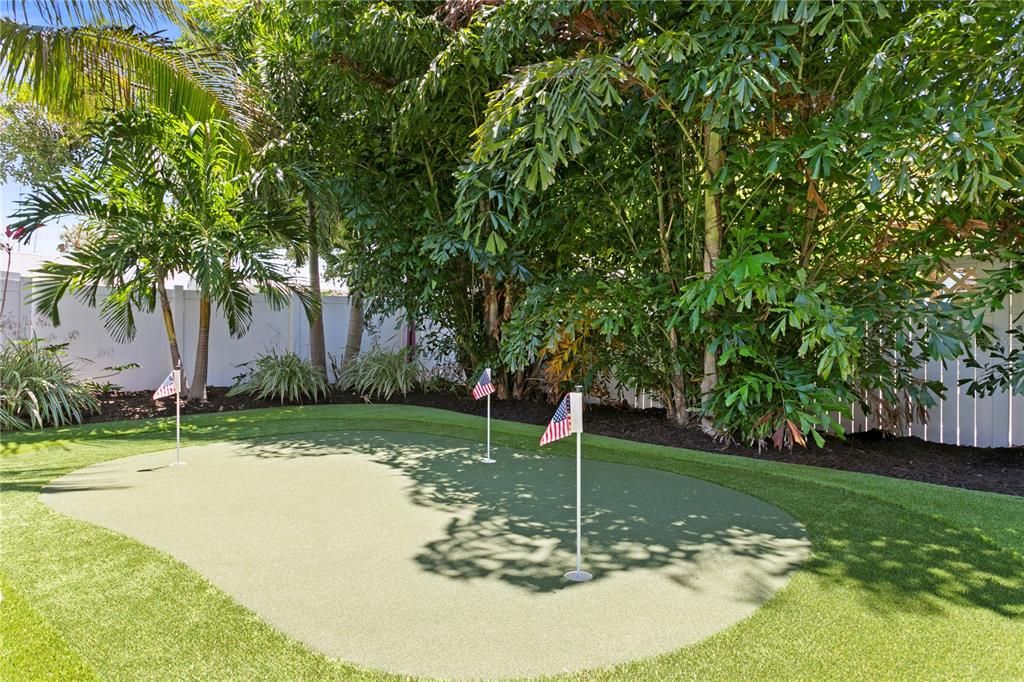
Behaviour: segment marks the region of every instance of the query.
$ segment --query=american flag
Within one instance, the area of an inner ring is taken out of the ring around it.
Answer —
[[[568,393],[562,399],[540,441],[541,446],[565,437],[569,435],[571,430],[571,419],[569,397]]]
[[[156,400],[170,396],[175,395],[176,391],[174,376],[174,372],[173,370],[155,392],[152,399]]]
[[[472,391],[472,397],[476,400],[495,392],[495,388],[491,381],[491,372],[490,368],[486,368],[482,374],[476,385]]]

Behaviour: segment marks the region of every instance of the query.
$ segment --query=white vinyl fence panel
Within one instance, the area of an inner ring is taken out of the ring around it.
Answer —
[[[31,276],[10,274],[5,315],[0,320],[0,337],[26,338],[39,337],[54,343],[69,342],[68,352],[83,379],[99,377],[106,373],[103,368],[137,362],[139,369],[126,370],[108,380],[129,390],[152,389],[159,385],[171,367],[162,317],[158,312],[137,315],[138,334],[132,343],[116,343],[103,328],[98,311],[68,297],[60,304],[61,326],[54,327],[30,306]],[[948,363],[930,362],[918,373],[923,379],[940,379],[947,387],[946,399],[930,410],[928,423],[913,423],[907,433],[931,442],[990,447],[1024,446],[1024,397],[1003,392],[981,398],[970,397],[958,381],[976,376],[976,371],[962,362]],[[230,337],[225,319],[215,311],[211,323],[209,385],[230,386],[241,371],[240,366],[262,353],[292,351],[307,359],[309,355],[309,327],[298,300],[280,310],[273,310],[260,295],[254,295],[253,325],[242,338]],[[185,369],[189,373],[194,365],[198,315],[198,293],[178,286],[169,291]],[[325,296],[323,301],[327,351],[339,361],[343,356],[351,302],[346,296]],[[371,321],[363,335],[363,350],[376,345],[390,349],[406,344],[407,328],[395,318]],[[989,313],[986,320],[998,334],[1004,335],[1024,311],[1024,295],[1009,296],[1003,309]],[[617,387],[613,393],[638,408],[658,407],[657,395],[647,391]],[[848,432],[865,431],[879,427],[876,418],[851,405],[853,418],[840,420]],[[979,359],[984,363],[988,355],[980,352]]]
[[[966,386],[959,386],[960,380],[977,378],[977,370],[969,367],[961,360],[945,364],[937,361],[928,362],[917,374],[921,379],[942,381],[946,388],[946,399],[928,410],[929,418],[926,423],[915,421],[905,434],[931,442],[982,447],[1024,446],[1024,397],[1004,391],[985,397],[974,397],[967,394]],[[1005,342],[1012,342],[1006,331],[1013,326],[1019,326],[1024,312],[1024,294],[1007,296],[1003,309],[986,314],[986,321]],[[626,401],[635,408],[643,409],[662,406],[656,393],[640,389],[632,389],[613,383],[612,395]],[[880,428],[876,415],[866,415],[857,402],[850,405],[851,417],[835,416],[849,434]],[[989,354],[974,350],[982,366],[989,360]]]
[[[946,386],[946,398],[928,410],[929,419],[926,424],[915,420],[906,434],[931,442],[982,447],[1007,447],[1024,445],[1024,396],[1002,391],[986,397],[975,397],[968,394],[965,386],[960,385],[960,380],[977,378],[977,370],[967,366],[964,359],[944,364],[938,361],[930,361],[916,375],[925,380],[939,380]],[[1024,309],[1024,295],[1008,295],[1002,309],[987,313],[985,320],[1005,343],[1013,343],[1007,332],[1012,326],[1020,324],[1020,317]],[[877,421],[871,416],[865,417],[858,404],[852,404],[853,419],[845,418],[839,420],[848,432],[866,431],[878,427]],[[975,353],[982,366],[989,360],[989,354],[975,349]]]
[[[136,314],[137,334],[131,343],[116,343],[104,328],[98,311],[69,296],[60,303],[60,325],[55,327],[30,304],[32,277],[11,273],[8,285],[6,309],[0,323],[0,338],[40,338],[52,343],[68,343],[67,353],[82,378],[94,379],[110,373],[103,368],[136,363],[141,367],[124,371],[106,380],[127,390],[155,389],[171,370],[169,349],[161,311]],[[211,322],[208,385],[229,387],[243,370],[240,366],[263,353],[292,351],[304,358],[309,358],[309,327],[302,305],[293,297],[291,304],[279,310],[271,308],[262,295],[253,294],[253,322],[246,334],[239,338],[230,336],[225,318],[214,308]],[[184,369],[188,376],[194,366],[198,329],[199,296],[196,291],[177,286],[168,291]],[[326,295],[323,300],[327,352],[340,362],[343,356],[351,303],[347,296]],[[371,320],[364,331],[362,347],[365,351],[375,345],[392,348],[405,346],[406,328],[397,318]]]

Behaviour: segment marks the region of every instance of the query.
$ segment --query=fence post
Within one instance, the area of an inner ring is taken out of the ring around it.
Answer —
[[[298,302],[296,293],[291,293],[289,298],[288,315],[288,337],[287,352],[296,353],[296,307]]]
[[[23,275],[21,279],[22,280],[21,293],[21,305],[22,309],[27,309],[27,323],[25,327],[26,331],[25,338],[31,340],[36,338],[36,327],[35,304],[32,300],[33,288],[32,278]]]
[[[5,338],[16,339],[20,337],[20,321],[22,302],[22,283],[20,273],[10,272],[6,283],[6,301],[2,317],[0,317],[0,333]]]

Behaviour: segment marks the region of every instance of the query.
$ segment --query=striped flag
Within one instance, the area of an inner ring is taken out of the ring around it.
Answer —
[[[153,401],[163,398],[168,397],[176,394],[176,388],[175,384],[174,371],[172,371],[156,391],[153,395]]]
[[[565,437],[569,435],[571,431],[571,418],[569,398],[569,394],[565,394],[540,441],[541,446]]]
[[[476,385],[472,391],[472,397],[476,400],[495,392],[495,388],[491,381],[491,372],[490,368],[486,368],[482,374]]]

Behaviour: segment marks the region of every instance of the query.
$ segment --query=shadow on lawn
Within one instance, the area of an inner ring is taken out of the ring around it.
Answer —
[[[57,467],[17,468],[7,467],[0,475],[0,493],[23,493],[38,494],[42,492],[51,493],[70,492],[92,490],[101,490],[122,489],[128,486],[114,485],[98,480],[94,483],[82,484],[81,480],[86,474],[77,475],[75,483],[61,482],[60,478],[69,472],[66,467]]]
[[[533,592],[547,592],[568,586],[561,574],[575,566],[575,470],[573,460],[501,449],[497,465],[478,464],[479,453],[465,447],[424,447],[416,436],[360,434],[281,439],[274,444],[254,443],[245,452],[260,458],[302,457],[338,454],[339,444],[399,471],[411,481],[406,491],[412,503],[451,513],[443,536],[424,545],[414,559],[423,570],[458,580],[496,579]],[[766,581],[764,577],[788,575],[806,555],[807,542],[803,529],[787,515],[760,502],[703,482],[685,480],[648,469],[587,461],[585,465],[583,525],[586,569],[599,576],[640,568],[663,570],[663,575],[692,590],[701,590],[700,574],[730,568],[730,561],[740,556],[756,560],[759,570],[743,574],[744,590],[736,599],[760,603],[779,588],[778,581]]]
[[[66,468],[60,467],[45,468],[9,469],[4,471],[3,479],[0,483],[0,492],[44,493],[46,494],[72,492],[127,489],[131,486],[111,483],[108,474],[102,471],[76,471],[73,477],[67,479],[63,478],[68,472]]]
[[[414,503],[455,513],[442,537],[425,545],[415,559],[423,569],[455,579],[497,579],[532,591],[545,592],[565,586],[560,575],[574,564],[574,462],[570,459],[500,449],[496,465],[477,464],[478,448],[422,445],[422,438],[409,434],[364,434],[294,437],[269,443],[251,443],[247,454],[268,458],[336,455],[338,445],[355,450],[406,475],[412,482],[407,492]],[[978,607],[1015,619],[1024,619],[1024,561],[975,534],[875,499],[825,485],[813,486],[782,477],[768,479],[753,473],[729,473],[735,486],[782,504],[803,520],[815,541],[814,554],[801,566],[838,587],[858,587],[877,610],[939,614],[949,605]],[[638,568],[661,568],[678,583],[699,590],[699,572],[737,555],[763,558],[770,574],[783,575],[797,569],[803,530],[786,515],[714,485],[666,475],[652,469],[620,466],[589,460],[584,463],[584,540],[586,568],[599,575]],[[774,590],[752,575],[743,597],[759,604]]]
[[[813,535],[822,539],[815,544],[815,554],[806,565],[807,569],[842,584],[854,583],[865,591],[872,606],[881,611],[897,609],[924,614],[941,614],[948,604],[983,608],[1013,619],[1024,620],[1024,561],[1012,553],[983,540],[976,533],[958,529],[919,514],[904,512],[898,508],[863,497],[858,508],[853,508],[849,501],[837,504],[809,525]],[[872,504],[886,508],[882,514]]]

